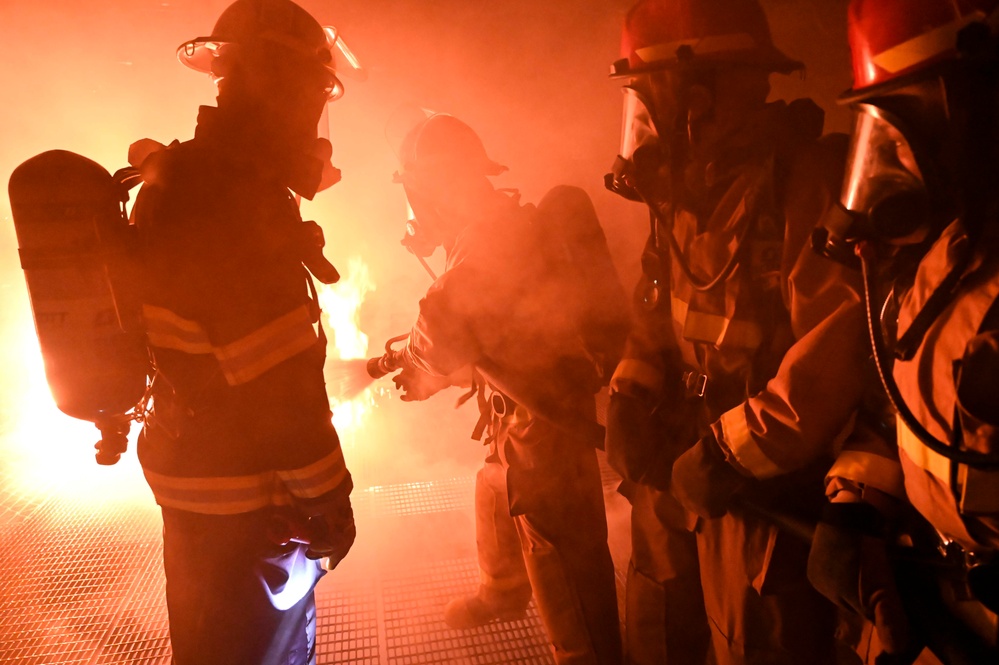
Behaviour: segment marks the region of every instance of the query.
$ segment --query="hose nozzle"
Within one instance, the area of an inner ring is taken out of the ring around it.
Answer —
[[[392,345],[409,339],[409,333],[390,338],[385,345],[385,352],[384,356],[371,358],[367,362],[366,368],[368,375],[374,379],[378,379],[403,368],[403,353],[405,349],[405,345],[395,350]]]

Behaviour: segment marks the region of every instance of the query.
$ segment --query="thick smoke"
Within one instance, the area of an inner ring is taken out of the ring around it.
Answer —
[[[594,200],[626,289],[635,282],[645,229],[645,212],[603,190],[602,179],[617,151],[620,119],[620,83],[607,78],[608,67],[618,56],[620,24],[632,0],[539,2],[525,0],[479,3],[464,0],[335,2],[301,1],[323,23],[335,24],[370,73],[366,82],[346,79],[347,95],[329,109],[335,163],[343,170],[343,182],[303,206],[303,214],[324,226],[329,257],[342,267],[353,257],[363,258],[376,285],[361,310],[361,324],[371,341],[370,353],[378,354],[382,341],[409,329],[430,279],[400,245],[406,211],[401,188],[391,182],[397,163],[384,133],[387,120],[401,104],[414,104],[459,116],[479,132],[491,157],[511,169],[493,180],[498,187],[519,188],[525,201],[536,202],[556,183],[582,186]],[[181,41],[207,33],[229,0],[49,0],[5,0],[0,11],[5,37],[0,44],[0,86],[6,93],[0,109],[0,172],[8,175],[20,162],[44,150],[59,148],[83,153],[112,171],[125,164],[128,144],[146,136],[165,143],[191,137],[198,104],[213,104],[214,92],[209,79],[181,66],[172,54]],[[470,474],[480,460],[482,449],[467,437],[475,418],[472,404],[456,414],[451,406],[458,393],[453,389],[427,403],[411,405],[381,395],[355,448],[360,480],[370,485]],[[827,111],[833,129],[848,129],[848,115],[832,99],[850,83],[845,36],[845,0],[767,0],[776,43],[808,65],[807,76],[774,80],[774,96],[813,96]],[[0,330],[4,404],[13,404],[27,367],[20,349],[31,324],[8,206],[3,199],[0,274],[5,315]],[[7,406],[2,430],[12,431],[18,410]],[[442,256],[430,259],[440,269]],[[78,443],[89,450],[90,439]]]

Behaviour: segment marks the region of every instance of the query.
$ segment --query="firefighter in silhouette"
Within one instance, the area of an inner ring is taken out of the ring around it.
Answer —
[[[335,566],[347,553],[356,537],[349,495],[353,485],[334,429],[323,377],[325,342],[307,264],[318,279],[333,280],[336,272],[321,257],[318,225],[301,221],[295,195],[310,198],[337,179],[328,140],[318,138],[317,126],[326,104],[343,92],[333,68],[336,36],[290,0],[237,0],[221,14],[210,36],[190,40],[177,50],[182,63],[212,76],[218,86],[217,107],[200,107],[194,139],[158,150],[148,140],[134,145],[130,157],[146,180],[133,209],[142,258],[143,314],[154,365],[153,409],[138,440],[138,457],[163,516],[166,589],[174,663],[315,663],[315,615],[313,588],[326,567]]]
[[[808,575],[824,594],[870,621],[877,631],[866,655],[880,663],[912,663],[925,644],[944,663],[999,662],[999,392],[999,235],[994,221],[999,201],[994,165],[999,155],[999,2],[992,0],[945,1],[853,0],[847,16],[855,85],[840,98],[854,108],[855,127],[841,200],[816,236],[816,248],[863,273],[873,349],[898,430],[895,469],[885,459],[881,464],[903,492],[886,493],[882,486],[853,482],[841,472],[851,466],[840,459],[829,474],[831,504],[817,530]],[[917,521],[906,514],[905,499],[920,514]]]
[[[807,539],[777,526],[815,520],[822,504],[822,479],[840,433],[847,431],[865,389],[866,336],[859,280],[844,267],[807,249],[807,239],[838,191],[847,137],[822,135],[823,113],[810,99],[767,103],[772,73],[788,74],[803,67],[773,46],[766,18],[757,0],[643,0],[632,8],[625,19],[622,56],[611,73],[626,80],[623,148],[607,181],[610,188],[649,207],[650,233],[642,259],[643,276],[636,291],[637,324],[611,383],[607,444],[609,458],[627,480],[633,504],[633,551],[627,587],[626,652],[631,663],[703,663],[710,645],[717,663],[832,663],[835,609],[806,582]]]
[[[423,400],[450,382],[447,376],[473,368],[472,384],[481,414],[474,438],[484,437],[489,450],[483,467],[477,474],[475,496],[476,528],[481,581],[477,594],[452,600],[445,609],[445,621],[454,628],[471,628],[495,620],[522,616],[533,595],[558,663],[620,663],[620,640],[613,565],[609,551],[601,478],[593,445],[602,443],[595,417],[594,397],[608,362],[612,369],[627,329],[622,293],[593,206],[582,189],[555,187],[538,206],[520,204],[518,195],[495,189],[488,178],[507,169],[489,159],[478,136],[464,122],[446,114],[433,114],[413,124],[400,149],[401,169],[397,175],[415,215],[404,243],[415,253],[427,255],[438,245],[446,248],[446,269],[421,300],[419,315],[406,344],[392,361],[403,370],[393,378],[407,400]]]

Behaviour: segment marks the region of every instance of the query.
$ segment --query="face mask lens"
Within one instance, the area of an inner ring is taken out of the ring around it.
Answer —
[[[642,93],[634,87],[623,88],[624,98],[622,129],[620,152],[609,174],[604,178],[609,189],[631,200],[640,201],[661,200],[663,196],[654,183],[658,182],[659,171],[665,159],[653,117]]]
[[[624,101],[622,131],[620,154],[625,160],[631,160],[638,149],[643,146],[650,145],[657,145],[659,141],[657,132],[650,111],[641,94],[635,88],[623,88],[624,96]]]
[[[849,166],[841,198],[842,207],[865,219],[869,234],[887,239],[904,237],[914,232],[926,222],[929,200],[912,150],[904,135],[890,116],[880,109],[869,105],[859,105],[848,161]]]
[[[430,257],[441,242],[419,221],[421,217],[414,211],[413,200],[413,193],[406,187],[407,199],[407,220],[405,226],[405,233],[400,243],[415,255],[422,258]]]

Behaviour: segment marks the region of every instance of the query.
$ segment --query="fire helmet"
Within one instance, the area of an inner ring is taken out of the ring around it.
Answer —
[[[622,32],[621,58],[611,66],[611,77],[626,78],[620,150],[605,183],[610,190],[630,199],[656,203],[677,197],[664,172],[678,173],[689,143],[697,141],[696,124],[713,116],[720,88],[744,90],[747,104],[757,97],[762,104],[768,91],[767,80],[769,73],[787,73],[804,68],[802,63],[789,57],[774,46],[766,16],[758,0],[640,0],[627,14]],[[734,79],[753,81],[756,85],[727,86]]]
[[[469,182],[480,182],[486,177],[502,174],[508,168],[489,158],[480,137],[469,125],[451,115],[414,107],[405,106],[397,110],[390,119],[385,133],[399,160],[400,168],[393,179],[404,186],[409,214],[402,243],[409,251],[418,257],[429,257],[444,241],[451,224],[441,209],[441,203],[453,190],[462,188]]]
[[[177,48],[178,59],[192,69],[221,78],[217,61],[227,45],[234,44],[247,48],[283,47],[282,51],[306,65],[316,64],[323,78],[320,83],[325,87],[330,100],[338,99],[344,92],[343,85],[337,76],[338,60],[342,61],[356,74],[363,72],[357,60],[334,28],[320,25],[308,12],[290,0],[236,0],[220,15],[210,35],[191,39]]]
[[[398,179],[405,180],[408,174],[417,173],[453,177],[456,173],[479,176],[495,176],[507,171],[506,167],[490,159],[479,136],[470,126],[453,116],[443,113],[430,112],[409,129],[402,138],[397,150],[401,168]]]
[[[987,179],[996,156],[997,80],[999,61],[995,35],[999,0],[852,0],[847,16],[855,84],[840,97],[840,102],[854,107],[855,123],[840,202],[825,219],[817,244],[820,253],[852,261],[854,241],[875,238],[895,244],[919,243],[958,215],[979,217],[971,201],[995,187]]]
[[[752,66],[779,73],[789,73],[803,68],[803,64],[789,57],[774,46],[766,16],[758,0],[640,0],[627,14],[622,35],[621,58],[612,65],[611,75],[617,77],[632,76],[651,71],[673,68],[685,64],[735,64]]]
[[[852,0],[848,12],[848,35],[852,56],[854,86],[841,98],[846,102],[880,94],[929,75],[934,66],[954,60],[958,55],[958,33],[971,23],[983,21],[999,7],[999,0]]]

